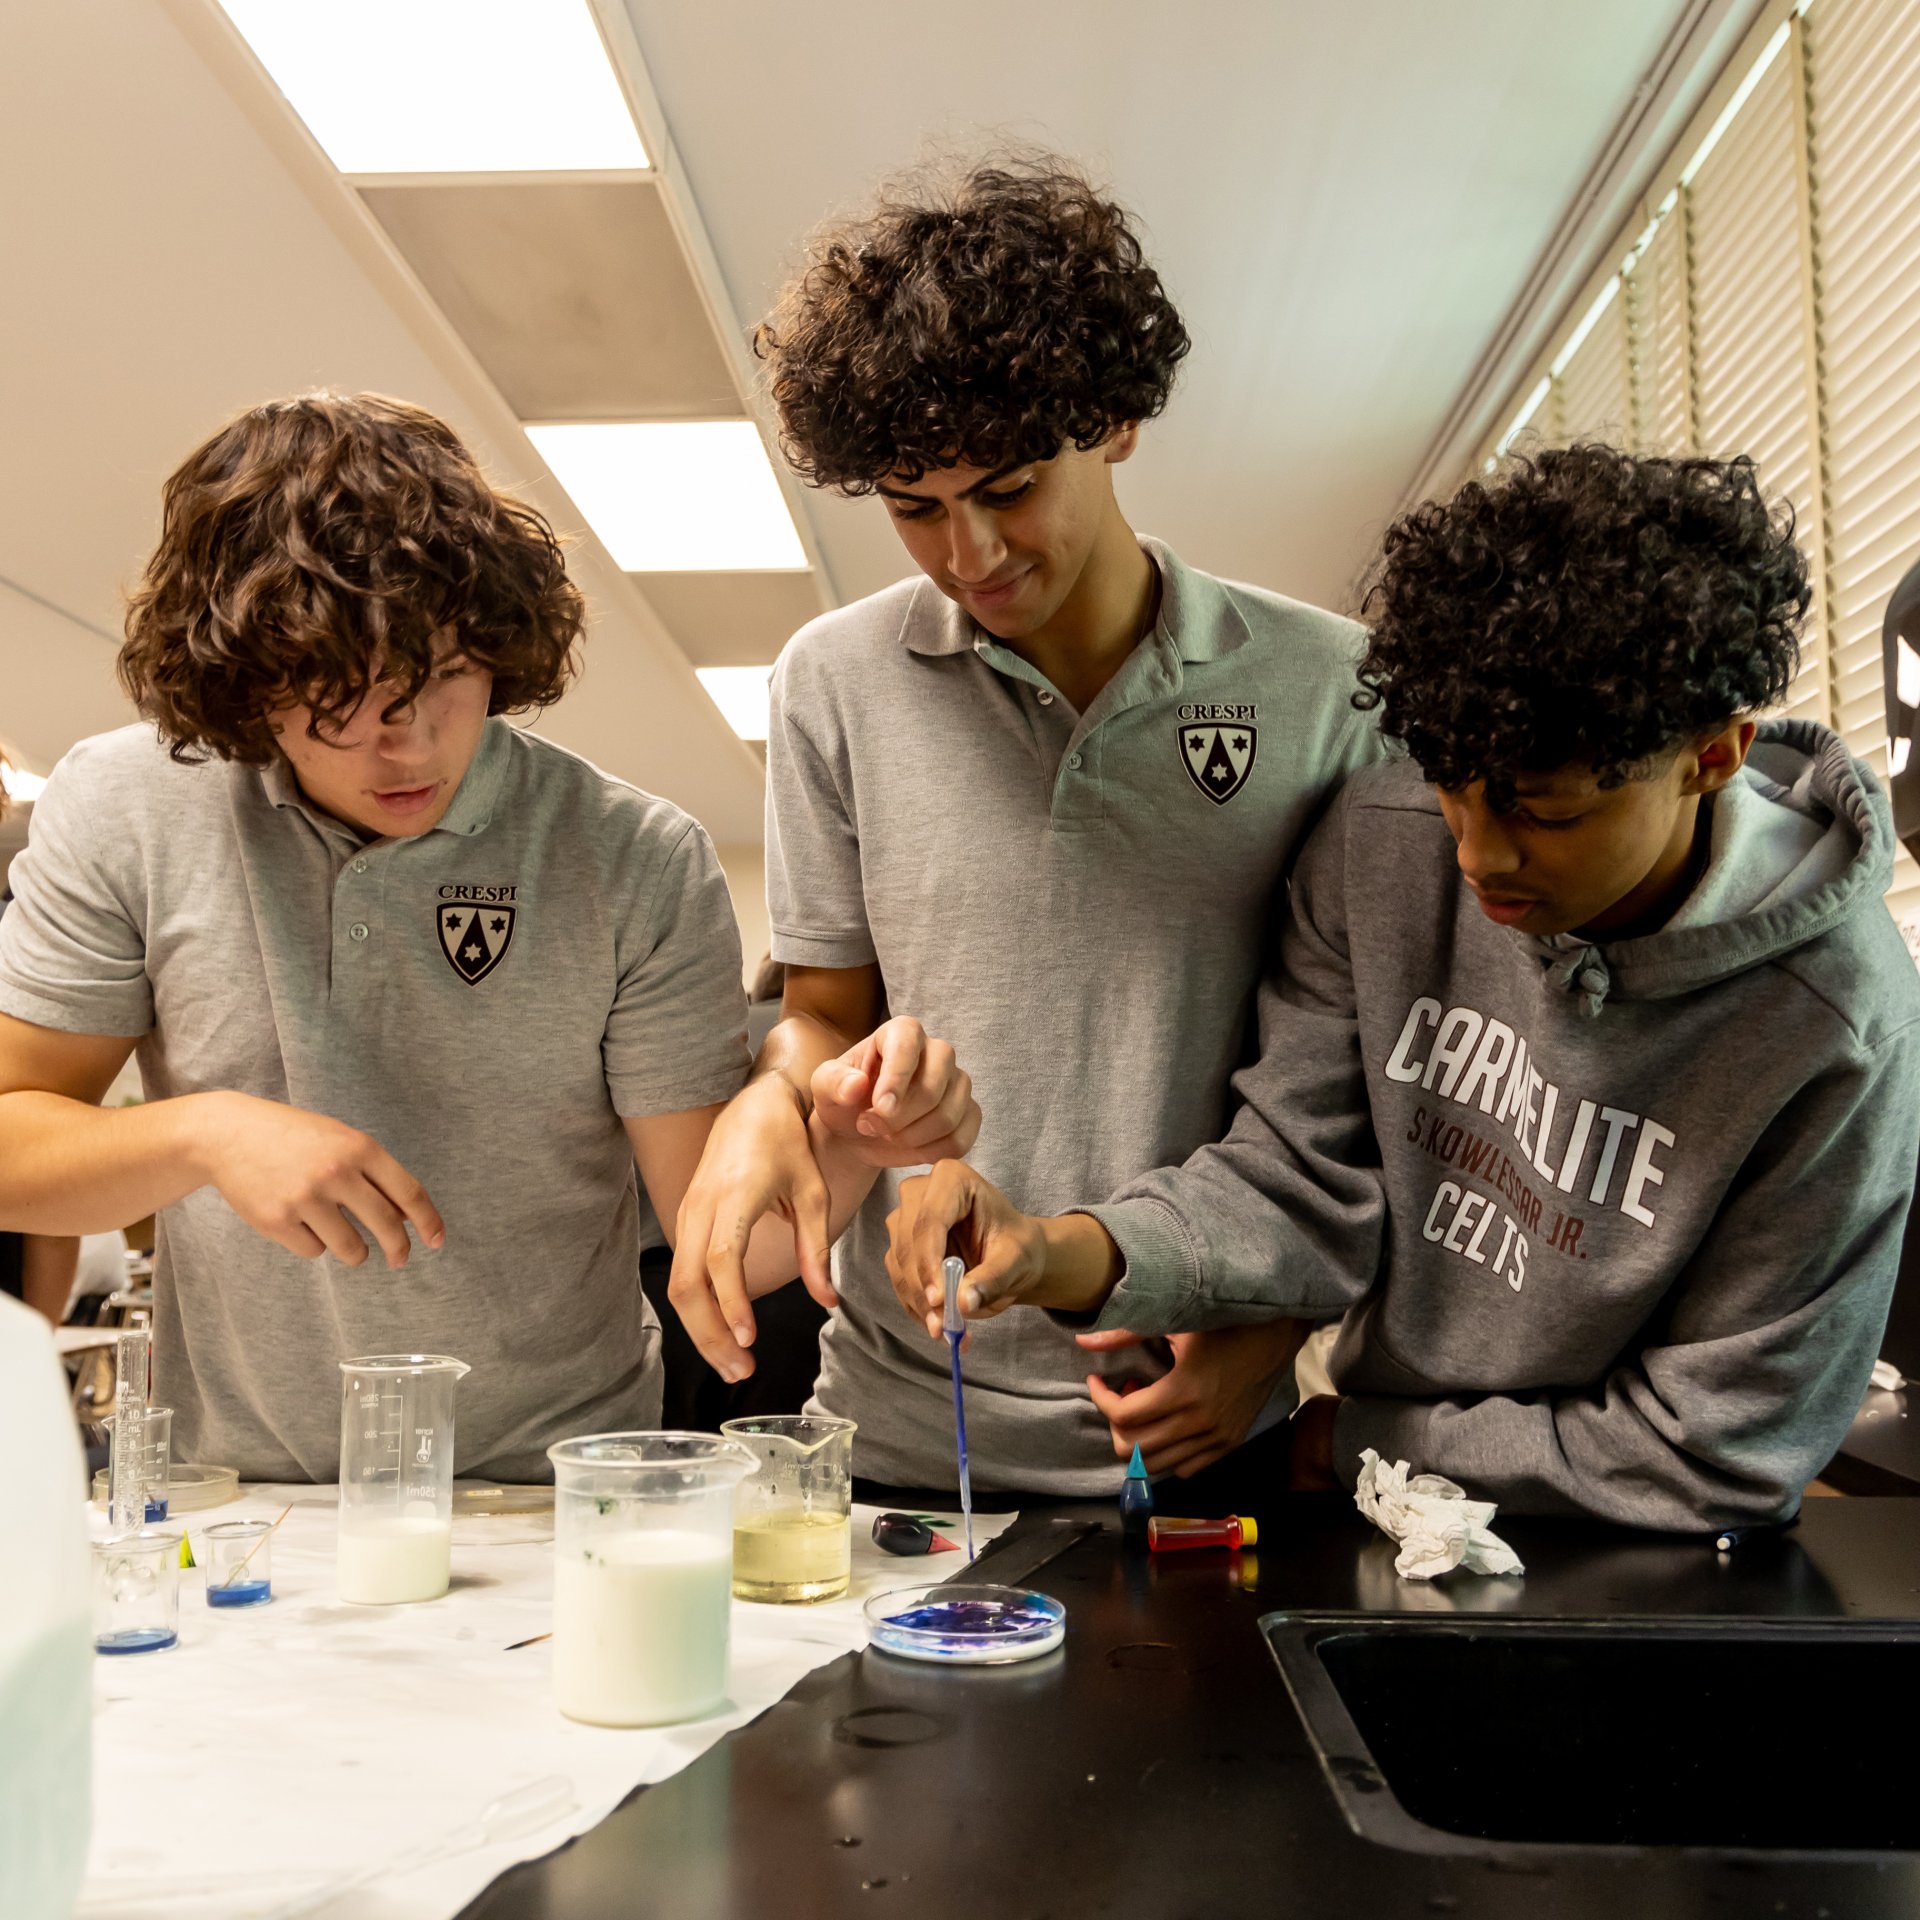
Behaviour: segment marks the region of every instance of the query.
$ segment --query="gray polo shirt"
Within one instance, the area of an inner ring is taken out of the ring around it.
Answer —
[[[1159,622],[1085,714],[922,578],[815,620],[790,642],[773,674],[767,869],[773,957],[797,965],[844,968],[879,962],[892,1012],[913,1014],[956,1047],[985,1115],[972,1161],[1027,1211],[1048,1214],[1086,1203],[1225,1134],[1231,1074],[1248,1051],[1250,1008],[1282,882],[1301,839],[1347,773],[1380,755],[1372,722],[1350,706],[1361,631],[1343,618],[1184,567],[1162,544],[1144,541],[1164,580]],[[897,1485],[951,1485],[955,1467],[945,1347],[908,1322],[885,1275],[886,1214],[897,1203],[898,1175],[883,1179],[834,1254],[843,1304],[826,1329],[817,1403],[857,1422],[856,1471]],[[975,1484],[1084,1496],[1113,1490],[1121,1470],[1084,1378],[1148,1379],[1163,1365],[1153,1352],[1086,1356],[1048,1315],[1013,1312],[976,1327],[967,1355],[969,1435]]]
[[[637,1255],[645,1211],[621,1117],[682,1110],[730,1098],[747,1066],[738,937],[724,880],[706,835],[687,815],[494,718],[442,824],[420,837],[369,842],[305,802],[286,766],[176,765],[146,726],[83,741],[55,770],[12,876],[17,903],[0,921],[0,1012],[65,1032],[133,1036],[148,1099],[229,1088],[334,1116],[368,1132],[423,1181],[446,1220],[446,1243],[391,1273],[377,1250],[360,1269],[294,1256],[249,1229],[210,1186],[162,1211],[156,1275],[155,1397],[175,1408],[175,1457],[237,1466],[247,1478],[330,1480],[337,1472],[340,1358],[395,1350],[449,1351],[471,1364],[457,1404],[457,1469],[512,1478],[548,1478],[545,1446],[572,1433],[656,1425],[661,1401],[658,1325],[638,1286]]]

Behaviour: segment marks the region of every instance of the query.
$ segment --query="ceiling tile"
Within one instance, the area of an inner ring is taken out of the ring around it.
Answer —
[[[655,187],[650,181],[542,181],[366,186],[362,197],[520,417],[547,420],[739,417],[744,411]]]
[[[795,631],[823,611],[812,574],[789,572],[649,572],[630,576],[695,666],[768,665]]]

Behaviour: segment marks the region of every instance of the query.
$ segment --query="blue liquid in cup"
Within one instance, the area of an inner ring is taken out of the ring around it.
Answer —
[[[96,1651],[104,1655],[120,1655],[162,1650],[176,1644],[177,1634],[173,1629],[161,1627],[123,1629],[96,1638]]]
[[[145,1523],[150,1525],[158,1521],[164,1521],[168,1516],[170,1502],[166,1500],[156,1500],[148,1498],[145,1504]]]
[[[244,1578],[236,1581],[210,1582],[207,1588],[207,1599],[210,1606],[218,1608],[248,1607],[264,1604],[271,1599],[271,1583],[269,1578]]]

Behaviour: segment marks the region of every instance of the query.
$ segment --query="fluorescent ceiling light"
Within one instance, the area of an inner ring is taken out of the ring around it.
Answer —
[[[645,168],[649,161],[586,0],[220,0],[226,12],[335,165],[347,174]]]
[[[630,571],[805,570],[807,559],[758,431],[750,420],[529,425],[526,430],[537,450],[620,568]]]
[[[695,669],[707,693],[737,735],[745,741],[766,741],[769,730],[769,666],[701,668]]]
[[[48,785],[46,777],[32,773],[19,766],[0,763],[0,786],[12,801],[22,803],[36,800]]]

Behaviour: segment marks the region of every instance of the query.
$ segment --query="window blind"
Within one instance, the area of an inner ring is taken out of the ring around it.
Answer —
[[[1783,711],[1831,723],[1883,777],[1887,768],[1880,625],[1891,589],[1920,555],[1920,109],[1920,6],[1909,0],[1778,0],[1660,172],[1655,193],[1617,240],[1618,296],[1591,326],[1592,305],[1577,310],[1502,411],[1509,423],[1547,382],[1517,445],[1596,436],[1649,451],[1753,455],[1764,487],[1794,504],[1815,587],[1802,666]],[[1889,901],[1897,917],[1920,917],[1920,868],[1901,849]],[[1489,456],[1514,437],[1511,424],[1482,450]]]

